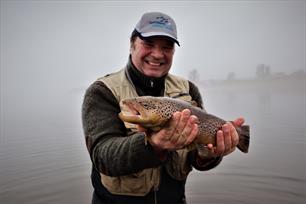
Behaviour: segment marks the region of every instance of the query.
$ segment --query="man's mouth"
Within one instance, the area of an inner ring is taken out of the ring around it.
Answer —
[[[160,66],[164,64],[163,62],[155,62],[147,60],[145,60],[146,63],[152,66]]]

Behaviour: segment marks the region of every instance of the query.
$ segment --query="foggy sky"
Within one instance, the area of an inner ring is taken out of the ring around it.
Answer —
[[[129,50],[129,37],[135,25],[143,13],[149,11],[159,11],[167,13],[175,19],[178,29],[178,37],[182,47],[177,47],[171,72],[177,74],[186,76],[191,69],[198,69],[202,79],[221,79],[226,77],[229,72],[235,72],[238,78],[255,76],[256,65],[263,63],[270,66],[272,72],[283,72],[287,73],[301,69],[305,69],[305,1],[228,1],[212,2],[208,1],[198,2],[171,1],[165,2],[118,1],[114,2],[88,1],[1,1],[1,92],[20,87],[34,91],[37,85],[51,91],[63,86],[71,88],[86,87],[98,77],[119,69],[126,64]]]
[[[108,1],[32,0],[8,1],[0,0],[0,164],[0,186],[4,188],[0,193],[5,199],[22,201],[19,203],[40,203],[78,199],[89,200],[91,195],[90,174],[91,165],[82,130],[81,113],[83,96],[87,87],[99,77],[125,66],[128,58],[130,34],[143,13],[150,11],[161,11],[173,17],[177,24],[178,36],[181,46],[176,48],[172,73],[187,77],[190,70],[198,69],[201,79],[225,79],[229,72],[235,72],[237,78],[245,78],[254,77],[258,63],[270,66],[272,73],[279,72],[290,73],[297,70],[305,70],[306,2],[290,0],[274,1],[169,1],[165,2],[119,1]],[[305,182],[305,122],[305,87],[292,94],[297,86],[287,89],[290,94],[279,94],[271,95],[262,85],[257,94],[236,94],[239,90],[226,91],[213,95],[202,87],[205,94],[203,98],[206,110],[232,120],[241,114],[252,128],[251,152],[248,156],[236,154],[230,159],[224,162],[218,173],[207,174],[203,177],[212,179],[211,198],[215,200],[215,194],[220,192],[222,196],[218,200],[228,197],[229,192],[249,193],[247,199],[261,197],[276,201],[305,198],[302,186]],[[192,199],[202,199],[191,187],[191,183],[196,189],[203,180],[192,176],[186,187]],[[241,186],[231,188],[231,178]],[[239,188],[246,188],[245,179],[250,179],[247,190],[239,191]],[[232,202],[237,202],[236,194],[231,194]],[[224,187],[223,191],[215,188]],[[230,169],[228,173],[222,173]]]

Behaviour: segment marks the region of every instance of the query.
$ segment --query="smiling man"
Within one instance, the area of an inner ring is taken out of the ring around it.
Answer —
[[[148,39],[144,39],[136,38],[135,40],[131,45],[131,51],[132,61],[135,67],[146,76],[157,77],[161,77],[167,74],[171,68],[174,51],[174,43],[168,39],[157,37],[152,37]]]
[[[148,132],[143,128],[128,123],[124,123],[119,119],[118,114],[124,107],[119,103],[123,99],[138,96],[164,96],[182,99],[189,102],[194,101],[202,108],[202,99],[197,87],[189,81],[183,78],[169,74],[175,51],[175,44],[179,45],[175,21],[170,16],[159,12],[150,12],[143,15],[132,32],[130,40],[130,53],[128,63],[123,69],[100,78],[88,88],[84,98],[82,113],[83,126],[87,146],[92,162],[92,182],[94,189],[92,203],[96,204],[103,203],[125,203],[141,204],[145,203],[176,204],[186,203],[185,194],[185,185],[187,177],[193,167],[202,171],[208,170],[217,166],[225,155],[232,153],[239,141],[236,130],[230,123],[225,124],[217,134],[217,144],[214,148],[210,143],[206,148],[207,154],[199,156],[197,150],[187,151],[185,147],[194,140],[198,132],[197,117],[191,114],[188,109],[173,114],[168,126],[156,132]],[[239,126],[243,124],[243,118],[239,118],[234,122]],[[145,134],[150,134],[150,140],[146,143]]]

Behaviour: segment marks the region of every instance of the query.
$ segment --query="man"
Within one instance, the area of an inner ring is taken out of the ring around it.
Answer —
[[[166,96],[189,101],[196,101],[199,107],[203,108],[200,94],[197,87],[191,82],[180,77],[169,74],[175,49],[175,44],[179,45],[175,23],[173,19],[165,14],[157,12],[150,12],[143,15],[132,33],[130,40],[130,53],[129,60],[125,68],[104,77],[100,78],[89,87],[85,95],[82,112],[83,126],[86,139],[86,144],[93,164],[92,173],[92,182],[94,189],[92,203],[121,203],[143,203],[163,203],[172,204],[186,203],[185,194],[185,183],[189,172],[194,168],[202,171],[211,169],[218,165],[224,156],[234,151],[239,139],[235,128],[229,123],[225,124],[221,130],[217,132],[217,144],[214,148],[210,143],[206,149],[207,154],[200,156],[196,150],[188,151],[184,147],[194,140],[198,131],[197,117],[191,114],[188,109],[174,113],[168,126],[157,132],[150,133],[150,140],[146,144],[145,139],[146,130],[141,127],[135,128],[130,124],[124,123],[119,119],[118,114],[121,110],[120,100],[124,98],[147,95],[156,96]],[[243,118],[239,118],[234,122],[239,126],[243,124]]]

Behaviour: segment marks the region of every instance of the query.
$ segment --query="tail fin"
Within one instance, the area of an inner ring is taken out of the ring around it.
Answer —
[[[239,145],[238,143],[237,148],[243,152],[244,153],[248,153],[249,146],[250,134],[250,129],[248,125],[244,125],[242,126],[238,128],[237,127],[237,131],[239,135]]]

